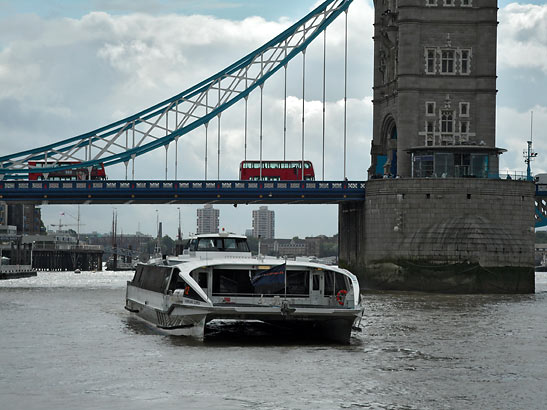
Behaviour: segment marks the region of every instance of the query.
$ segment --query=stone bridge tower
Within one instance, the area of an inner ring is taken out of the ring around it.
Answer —
[[[374,104],[372,155],[365,201],[339,204],[339,264],[356,274],[364,288],[471,293],[526,293],[534,291],[534,183],[523,181],[499,179],[499,155],[504,151],[495,146],[497,14],[497,0],[375,0]]]
[[[497,0],[375,0],[374,65],[374,102],[373,137],[369,179],[386,176],[417,177],[461,177],[466,176],[485,177],[498,174],[498,156],[503,150],[495,148]]]

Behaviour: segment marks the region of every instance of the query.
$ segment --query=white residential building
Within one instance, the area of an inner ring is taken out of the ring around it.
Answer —
[[[271,239],[275,238],[275,212],[270,210],[269,211],[267,206],[262,206],[257,210],[253,210],[252,217],[253,237],[259,237],[263,239]]]

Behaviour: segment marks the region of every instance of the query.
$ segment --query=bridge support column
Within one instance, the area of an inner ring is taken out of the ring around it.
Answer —
[[[364,288],[394,290],[406,290],[454,293],[533,293],[535,285],[534,260],[534,185],[525,181],[471,179],[388,179],[367,181],[366,201],[342,203],[339,207],[339,264],[356,274]]]

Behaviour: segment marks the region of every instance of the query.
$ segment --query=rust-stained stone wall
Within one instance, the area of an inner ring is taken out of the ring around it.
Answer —
[[[524,293],[534,291],[534,184],[520,181],[471,179],[388,179],[367,181],[367,200],[363,203],[341,204],[339,212],[340,264],[357,274],[365,287],[377,288],[453,292],[483,292]]]

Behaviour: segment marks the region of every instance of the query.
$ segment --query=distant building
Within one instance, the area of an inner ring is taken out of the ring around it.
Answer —
[[[207,204],[202,208],[197,210],[197,234],[219,233],[219,209],[214,209],[212,205]]]
[[[337,248],[338,240],[337,235],[330,237],[323,235],[315,237],[308,237],[301,239],[297,237],[290,239],[263,239],[260,241],[261,247],[260,252],[264,255],[268,255],[280,257],[312,256],[321,257],[337,255]]]
[[[8,206],[6,202],[0,202],[0,226],[6,226],[8,223]]]
[[[259,237],[266,239],[271,239],[275,237],[275,212],[270,210],[269,211],[267,206],[262,206],[257,210],[253,210],[252,215],[253,236],[258,238]]]
[[[306,237],[305,240],[307,247],[307,255],[314,256],[321,256],[321,244],[326,241],[328,241],[328,237],[324,235],[319,235],[321,236],[313,237]]]
[[[253,230],[252,228],[250,229],[246,229],[245,234],[245,236],[249,237],[253,237]]]
[[[148,252],[148,245],[157,238],[156,237],[138,232],[134,234],[118,234],[116,240],[117,248],[128,249],[144,254]],[[112,246],[112,233],[104,234],[100,234],[96,232],[80,234],[80,239],[86,243],[92,245],[101,245],[107,248]]]
[[[32,204],[8,204],[7,221],[9,225],[17,226],[17,234],[28,234],[33,235],[42,233],[45,233],[45,229],[42,229],[43,225],[41,219],[41,209]]]

